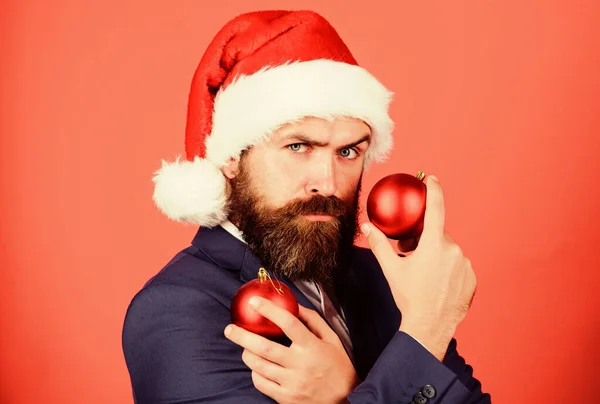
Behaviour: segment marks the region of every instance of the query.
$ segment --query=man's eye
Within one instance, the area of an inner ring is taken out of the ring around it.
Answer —
[[[292,144],[287,147],[292,151],[297,152],[299,152],[303,150],[302,147],[306,147],[306,145],[299,143],[295,143],[297,144]]]
[[[340,155],[345,158],[348,159],[353,159],[357,157],[359,153],[354,149],[352,148],[345,148],[340,150]]]

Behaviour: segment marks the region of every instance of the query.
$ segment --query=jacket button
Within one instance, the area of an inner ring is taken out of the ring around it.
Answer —
[[[421,392],[425,397],[430,399],[436,396],[436,391],[434,387],[430,385],[425,385],[421,390]]]
[[[413,400],[413,404],[425,404],[429,401],[428,400],[421,392],[418,392],[414,395]]]

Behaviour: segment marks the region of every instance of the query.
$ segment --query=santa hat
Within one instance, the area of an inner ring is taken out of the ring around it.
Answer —
[[[322,16],[310,11],[261,11],[241,15],[226,24],[209,45],[194,75],[189,96],[185,144],[186,158],[163,163],[154,176],[155,189],[153,198],[158,208],[172,220],[212,227],[227,219],[226,178],[220,170],[230,158],[238,159],[242,151],[264,139],[282,125],[308,117],[332,118],[338,116],[354,117],[362,120],[372,129],[371,143],[365,155],[365,169],[372,161],[383,161],[391,147],[393,123],[387,112],[392,95],[374,76],[358,65],[352,54],[334,29]]]

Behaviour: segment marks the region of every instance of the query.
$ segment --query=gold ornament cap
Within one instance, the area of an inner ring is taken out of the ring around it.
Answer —
[[[423,180],[425,178],[426,174],[424,172],[420,171],[418,171],[416,175],[416,178],[420,180]]]
[[[267,280],[268,278],[268,274],[264,268],[260,268],[258,272],[258,277],[257,275],[258,281],[262,282]]]
[[[261,267],[258,272],[257,278],[258,282],[264,282],[268,280],[270,281],[273,287],[280,295],[284,295],[284,291],[281,286],[281,282],[277,279],[276,279],[279,285],[278,287],[274,284],[272,279],[268,272],[263,268]]]

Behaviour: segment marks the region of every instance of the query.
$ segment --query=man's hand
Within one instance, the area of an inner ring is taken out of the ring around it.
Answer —
[[[299,305],[299,318],[272,303],[266,299],[258,298],[259,305],[255,309],[262,315],[280,327],[292,342],[289,348],[231,324],[225,330],[226,337],[243,348],[242,360],[252,371],[252,379],[256,388],[279,403],[344,403],[348,395],[360,382],[339,338],[318,313]]]
[[[429,175],[426,182],[427,188],[427,197],[423,231],[414,252],[406,257],[399,257],[393,249],[386,236],[371,223],[367,224],[367,237],[370,247],[377,259],[390,286],[395,302],[402,315],[400,330],[412,336],[424,345],[433,355],[442,360],[458,325],[464,318],[470,306],[476,287],[476,278],[469,259],[464,256],[461,249],[444,230],[445,213],[442,189],[438,181]]]

